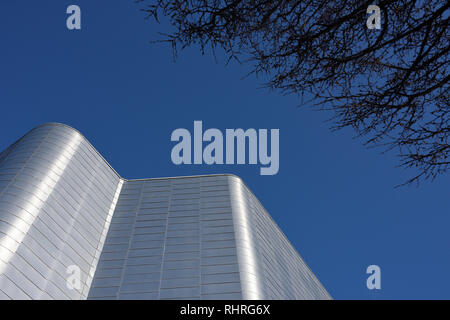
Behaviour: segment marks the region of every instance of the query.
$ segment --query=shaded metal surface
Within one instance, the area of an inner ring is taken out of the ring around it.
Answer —
[[[258,200],[241,179],[230,175],[229,181],[235,228],[242,285],[245,299],[331,299],[331,297],[300,256]]]
[[[212,176],[208,177],[167,179],[125,182],[121,193],[89,295],[92,299],[134,299],[138,298],[155,299],[242,299],[241,287],[232,214],[227,176]]]
[[[134,180],[123,180],[78,131],[62,124],[46,124],[33,129],[22,138],[0,154],[0,299],[297,299],[329,299],[329,295],[256,198],[238,177],[231,175],[220,175]],[[81,269],[81,288],[69,290],[67,268],[74,265]]]

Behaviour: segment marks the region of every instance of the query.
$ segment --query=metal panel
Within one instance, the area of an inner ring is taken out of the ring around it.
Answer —
[[[229,181],[233,211],[241,280],[243,284],[243,295],[245,299],[331,299],[330,295],[320,283],[294,248],[254,195],[238,177],[230,176]]]
[[[126,262],[122,272],[122,282],[118,287],[115,282],[110,286],[115,288],[114,297],[118,299],[142,298],[161,299],[187,298],[192,299],[328,299],[329,295],[313,275],[264,209],[239,178],[226,175],[140,180],[125,182],[111,226],[127,223],[132,231],[126,234],[115,228],[110,229],[106,243],[128,243],[121,250]],[[95,277],[102,279],[109,270],[106,263],[111,261],[111,255],[104,251]],[[103,291],[104,284],[98,285],[94,282],[89,298],[102,298],[112,293]],[[128,209],[126,219],[122,216],[123,205]],[[275,248],[271,247],[271,241],[280,246]],[[138,295],[151,290],[151,295]],[[273,265],[267,262],[267,257],[272,259]],[[267,234],[263,237],[259,236],[260,232]]]
[[[0,154],[0,299],[255,299],[329,299],[328,294],[253,194],[239,178],[231,175],[221,175],[135,180],[123,180],[79,132],[67,126],[53,123],[40,126],[32,130]],[[67,282],[71,275],[67,273],[67,268],[74,265],[80,267],[81,287],[69,289]]]
[[[118,189],[121,179],[86,140],[82,135],[72,128],[58,124],[47,124],[34,129],[20,139],[3,153],[0,159],[0,174],[3,186],[0,192],[0,222],[2,226],[0,236],[0,293],[12,299],[86,299],[89,287],[107,231],[108,221],[114,210],[114,198],[118,196]],[[68,289],[66,268],[74,264],[80,268],[81,284],[78,288]]]

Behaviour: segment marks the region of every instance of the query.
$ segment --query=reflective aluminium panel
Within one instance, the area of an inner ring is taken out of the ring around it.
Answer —
[[[2,297],[12,299],[86,299],[102,248],[122,183],[121,179],[80,133],[69,127],[57,124],[50,124],[36,127],[0,155],[0,293]]]
[[[36,127],[0,154],[0,299],[331,299],[329,295],[254,195],[238,177],[231,175],[217,175],[138,180],[123,180],[79,132],[65,125],[51,123]]]

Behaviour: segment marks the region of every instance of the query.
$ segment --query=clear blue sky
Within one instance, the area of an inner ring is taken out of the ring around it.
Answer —
[[[330,115],[299,107],[300,101],[296,96],[285,96],[260,88],[262,80],[254,78],[241,79],[249,69],[236,64],[225,66],[223,62],[216,63],[211,55],[202,56],[197,47],[183,51],[174,64],[170,46],[149,44],[164,27],[146,21],[133,0],[120,1],[88,0],[58,1],[43,0],[39,1],[0,1],[0,147],[1,151],[34,126],[50,121],[63,122],[80,130],[124,178],[136,178],[221,173],[235,173],[243,178],[334,298],[339,299],[450,299],[450,232],[450,183],[448,175],[419,187],[393,188],[414,174],[395,167],[398,163],[394,153],[380,154],[380,150],[366,149],[350,130],[331,132],[326,121]],[[280,128],[280,172],[274,176],[259,176],[259,166],[192,165],[176,166],[170,161],[170,133],[177,128],[186,128],[193,131],[193,120],[202,120],[204,128]],[[80,5],[82,12],[82,31],[66,30],[66,7],[71,4]],[[381,291],[369,291],[366,287],[366,267],[371,264],[378,264],[382,270]]]

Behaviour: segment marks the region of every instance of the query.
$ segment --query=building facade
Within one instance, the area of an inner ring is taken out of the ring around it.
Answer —
[[[122,179],[79,132],[65,125],[52,123],[36,127],[0,154],[0,299],[331,299],[329,295],[267,212],[241,179],[232,175],[219,175],[131,180]]]

